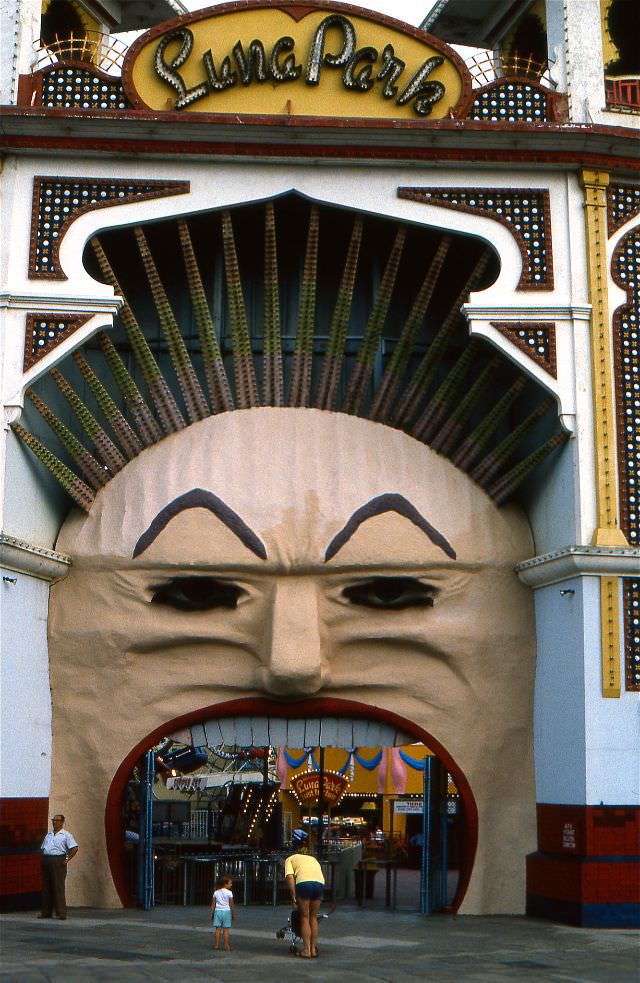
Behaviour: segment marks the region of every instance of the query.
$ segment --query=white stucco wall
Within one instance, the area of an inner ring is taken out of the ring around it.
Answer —
[[[0,687],[2,706],[0,717],[0,797],[45,797],[49,795],[51,760],[51,712],[47,640],[47,620],[49,585],[47,581],[3,568],[0,575],[9,579],[0,581]]]
[[[70,500],[58,483],[10,431],[6,436],[6,462],[4,508],[5,520],[3,530],[6,534],[40,547],[50,548],[54,546],[60,526],[70,507]]]
[[[619,699],[602,697],[600,609],[600,578],[595,576],[581,576],[537,589],[535,595],[537,638],[537,665],[534,726],[537,802],[583,805],[640,805],[638,750],[640,746],[640,700],[637,693],[623,693]]]
[[[622,673],[622,691],[620,699],[604,699],[601,694],[601,662],[599,645],[590,644],[585,654],[586,777],[586,802],[590,805],[640,804],[640,693],[624,691],[624,669]],[[594,596],[599,597],[597,578],[587,578],[591,604]],[[621,630],[621,645],[624,646],[624,636]],[[598,635],[600,629],[598,617]]]
[[[29,73],[34,53],[33,42],[38,38],[42,5],[41,0],[0,0],[0,105],[16,104],[18,75]]]
[[[554,40],[558,39],[563,49],[564,68],[567,74],[561,81],[567,86],[570,123],[595,123],[612,126],[623,126],[640,129],[640,115],[608,111],[606,107],[600,4],[599,0],[547,0],[548,20],[550,32]]]

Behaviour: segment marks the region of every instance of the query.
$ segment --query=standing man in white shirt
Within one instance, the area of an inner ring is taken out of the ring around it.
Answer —
[[[66,919],[65,883],[68,863],[77,854],[78,846],[72,834],[64,829],[65,816],[58,814],[51,819],[53,829],[45,837],[41,845],[42,857],[42,911],[38,918],[51,918],[54,907],[58,919]]]

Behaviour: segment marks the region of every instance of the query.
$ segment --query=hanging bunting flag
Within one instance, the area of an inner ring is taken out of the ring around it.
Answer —
[[[407,770],[406,765],[403,761],[401,755],[401,749],[394,746],[391,750],[391,773],[393,789],[396,794],[405,794],[407,782]]]
[[[307,759],[312,749],[305,749],[299,758],[294,757],[288,752],[286,748],[282,748],[287,765],[293,769],[300,767]]]
[[[354,757],[357,763],[362,767],[372,772],[380,763],[383,756],[382,749],[380,749],[374,757],[368,760],[362,757],[359,753],[357,749],[354,749]]]
[[[424,771],[425,767],[426,757],[420,760],[413,758],[399,748],[399,755],[403,762],[413,769],[419,771]]]

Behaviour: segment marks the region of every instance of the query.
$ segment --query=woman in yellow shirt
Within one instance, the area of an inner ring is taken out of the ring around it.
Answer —
[[[300,932],[303,942],[303,950],[296,955],[306,958],[317,958],[318,914],[324,892],[324,878],[320,864],[315,858],[307,853],[294,853],[285,859],[285,876],[290,892],[293,906],[297,908],[300,914]],[[306,831],[297,829],[293,833],[293,843],[303,848],[307,841]]]

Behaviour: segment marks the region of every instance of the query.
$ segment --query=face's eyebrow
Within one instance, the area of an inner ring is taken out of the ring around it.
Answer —
[[[387,512],[393,511],[407,518],[422,531],[426,534],[428,538],[450,558],[456,559],[456,553],[446,538],[427,521],[408,500],[398,493],[385,493],[371,500],[356,510],[344,526],[333,539],[327,548],[325,555],[324,562],[330,560],[346,543],[353,535],[362,523],[368,519]]]
[[[136,543],[132,555],[134,559],[140,555],[150,546],[171,520],[184,511],[195,508],[204,508],[211,512],[225,524],[246,547],[262,560],[267,558],[266,548],[260,539],[234,511],[212,492],[196,488],[176,498],[160,511]]]

